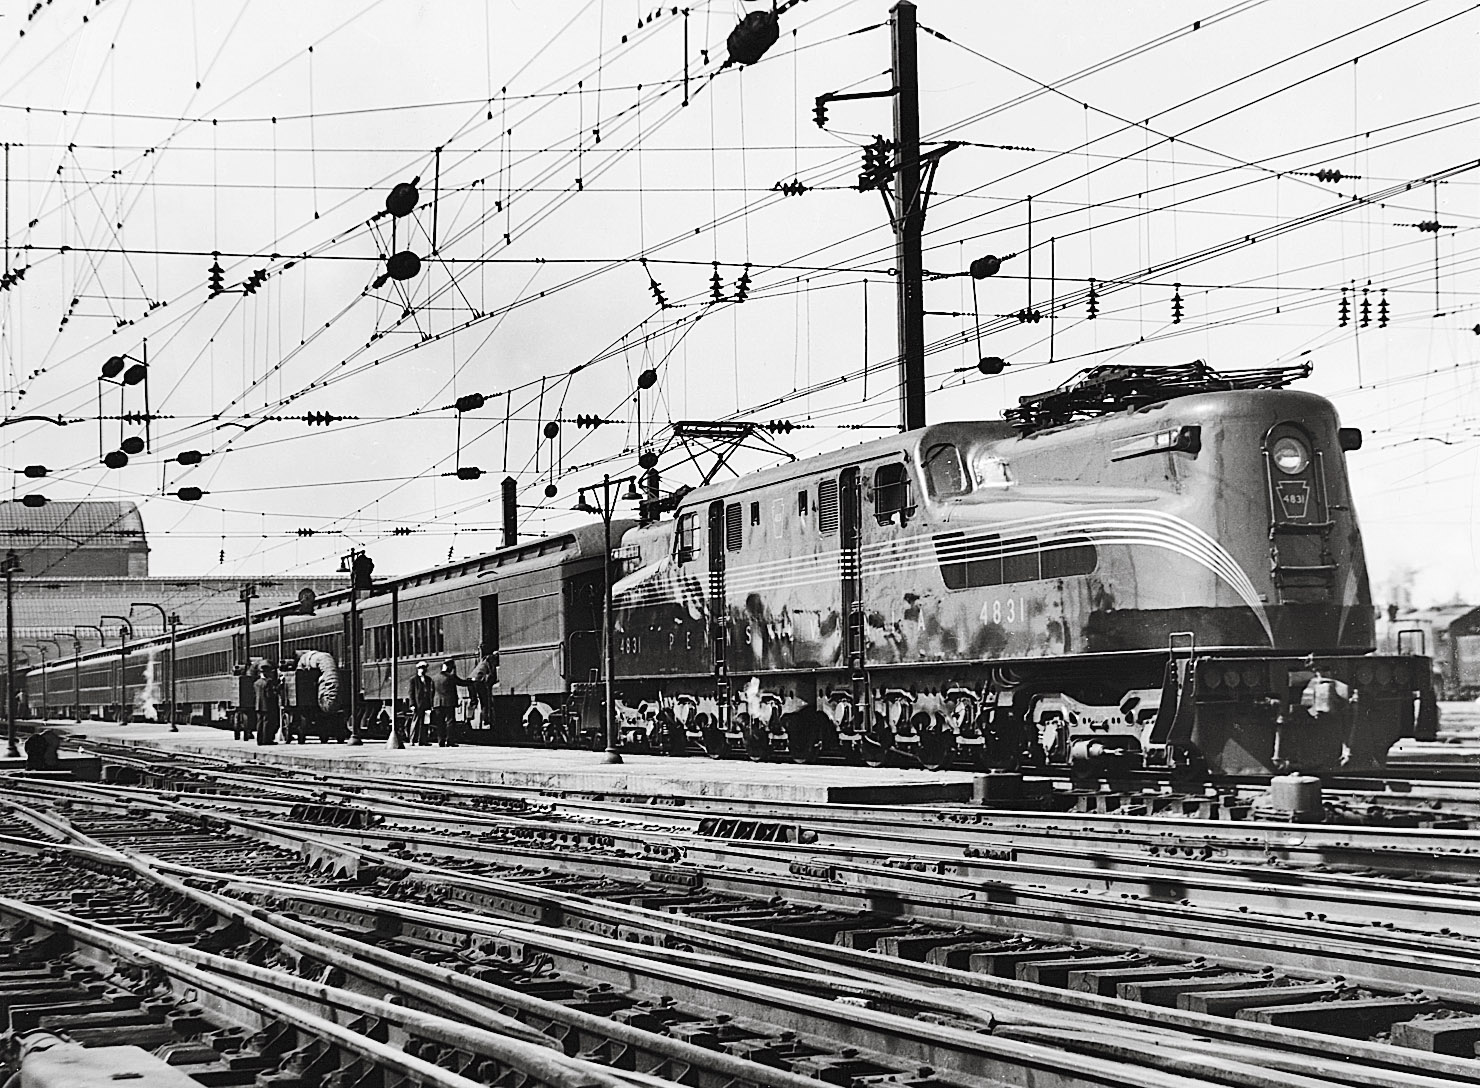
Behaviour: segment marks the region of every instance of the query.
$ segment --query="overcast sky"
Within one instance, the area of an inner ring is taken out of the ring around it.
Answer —
[[[576,489],[606,472],[630,474],[639,447],[658,447],[667,483],[693,478],[664,429],[673,419],[772,418],[805,426],[777,440],[798,456],[873,437],[897,422],[891,235],[880,196],[853,190],[862,145],[891,126],[887,99],[832,103],[825,131],[812,122],[817,94],[888,88],[889,5],[881,0],[807,0],[783,14],[781,39],[758,66],[722,69],[725,37],[749,5],[730,0],[677,10],[616,0],[508,3],[172,3],[162,0],[0,2],[0,137],[8,144],[9,268],[25,275],[0,294],[0,366],[6,415],[59,414],[69,424],[14,423],[0,434],[15,496],[136,499],[143,508],[157,574],[329,573],[350,547],[368,548],[382,572],[408,571],[497,546],[499,479],[517,478],[525,533],[572,525]],[[1461,1],[981,4],[980,0],[921,0],[922,132],[962,144],[941,161],[927,224],[927,325],[930,419],[984,418],[1093,364],[1188,362],[1235,368],[1312,360],[1311,380],[1368,439],[1350,460],[1375,583],[1414,569],[1419,601],[1480,596],[1476,377],[1480,168],[1373,203],[1352,200],[1474,162],[1480,143],[1479,9]],[[152,447],[111,470],[100,459],[143,427],[114,417],[145,412],[142,387],[99,386],[99,369],[112,354],[143,358],[147,338]],[[391,186],[419,177],[420,205],[405,219],[381,215]],[[958,272],[983,253],[1017,254],[976,291]],[[994,328],[978,346],[971,329],[1034,304],[1053,320]],[[1049,300],[1081,295],[1091,277],[1099,283],[1098,317]],[[392,251],[420,257],[416,275],[380,282]],[[1261,241],[1243,238],[1338,207],[1340,212]],[[218,251],[226,292],[209,298],[206,273]],[[980,354],[1010,360],[1000,378],[975,373]],[[451,404],[475,391],[488,401],[459,419]],[[1217,250],[1163,275],[1142,270]],[[776,458],[758,451],[738,458],[742,470]],[[596,430],[576,427],[578,414],[612,420]],[[638,374],[651,367],[659,382],[637,395]],[[1339,326],[1342,286],[1350,290],[1351,320]]]

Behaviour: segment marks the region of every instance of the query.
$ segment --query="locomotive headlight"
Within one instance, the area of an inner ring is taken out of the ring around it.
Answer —
[[[1302,473],[1309,464],[1310,454],[1305,444],[1293,436],[1283,436],[1276,441],[1271,450],[1271,456],[1274,464],[1283,473],[1292,475]]]

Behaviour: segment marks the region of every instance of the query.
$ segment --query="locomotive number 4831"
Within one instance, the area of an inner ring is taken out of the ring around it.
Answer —
[[[1010,597],[1003,599],[995,599],[983,605],[980,617],[981,622],[998,624],[1019,622],[1027,618],[1023,599]]]

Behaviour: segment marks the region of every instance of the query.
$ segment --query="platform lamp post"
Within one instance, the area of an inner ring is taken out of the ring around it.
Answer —
[[[49,716],[49,681],[47,673],[43,671],[42,714],[43,721]],[[36,640],[39,648],[48,642],[56,647],[56,659],[60,662],[63,652],[61,643],[56,638],[40,638]],[[44,650],[43,648],[43,670],[45,670]]]
[[[174,685],[173,681],[174,671],[174,628],[170,623],[168,615],[162,606],[149,602],[131,602],[130,609],[141,607],[154,609],[159,612],[161,623],[161,634],[168,628],[171,635],[171,643],[168,664],[168,674],[169,680],[168,687],[170,695],[169,712],[170,724],[172,733],[178,731],[174,721]]]
[[[177,714],[176,689],[177,672],[176,668],[177,652],[177,631],[180,620],[179,613],[169,613],[168,620],[170,635],[170,658],[169,681],[170,716],[170,732],[178,732]]]
[[[604,595],[602,631],[602,644],[606,745],[603,763],[620,765],[623,761],[619,748],[619,734],[615,716],[614,677],[614,652],[612,629],[611,524],[618,499],[640,498],[636,490],[636,476],[631,476],[614,480],[604,473],[600,485],[590,485],[579,488],[576,509],[583,512],[601,517],[604,533],[603,569]],[[628,484],[628,493],[620,496],[615,491],[624,484]]]
[[[73,630],[73,636],[76,640],[76,631],[83,629],[90,630],[97,633],[99,640],[99,649],[103,649],[105,645],[105,634],[100,626],[83,624],[76,624]],[[80,722],[82,705],[80,699],[80,673],[74,682],[77,686],[79,719]],[[80,639],[78,643],[78,660],[77,664],[80,671]]]
[[[354,549],[341,558],[340,572],[350,574],[349,625],[346,650],[347,666],[349,673],[349,687],[350,745],[357,746],[363,743],[359,719],[361,709],[359,703],[360,670],[359,663],[360,639],[358,604],[358,593],[362,589],[373,593],[373,577],[374,561],[362,550]]]
[[[46,701],[46,673],[47,657],[45,648],[36,643],[23,643],[22,647],[27,650],[34,649],[40,654],[43,685],[41,704],[41,718],[45,719]]]
[[[119,622],[120,650],[119,663],[119,690],[118,719],[121,724],[126,724],[125,713],[127,686],[126,676],[127,646],[128,639],[132,637],[132,627],[127,617],[112,615],[104,615],[100,617],[103,621],[114,620]]]
[[[80,667],[81,641],[74,631],[69,635],[64,632],[53,632],[53,638],[58,640],[65,635],[71,639],[74,651],[74,663],[73,667],[74,679],[74,701],[72,705],[74,720],[80,721]]]
[[[16,744],[15,713],[13,588],[13,577],[22,571],[18,556],[14,550],[8,550],[0,567],[5,579],[6,621],[6,687],[7,757],[17,758],[20,754]]]

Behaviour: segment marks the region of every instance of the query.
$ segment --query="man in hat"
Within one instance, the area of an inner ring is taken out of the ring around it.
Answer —
[[[432,732],[440,746],[456,746],[452,736],[454,713],[459,701],[458,687],[470,687],[472,683],[457,676],[455,659],[449,657],[443,663],[440,671],[433,676]]]
[[[258,676],[254,684],[254,699],[257,719],[256,744],[265,746],[276,743],[276,735],[279,730],[279,691],[276,667],[270,662],[264,662],[260,667]]]
[[[256,724],[256,714],[255,685],[258,678],[258,671],[255,665],[249,663],[245,665],[237,665],[233,669],[237,679],[238,696],[233,720],[233,740],[252,740]]]
[[[430,744],[430,718],[434,701],[434,687],[432,679],[428,674],[429,665],[425,660],[417,664],[415,674],[410,681],[408,696],[412,718],[410,741],[411,745]]]

